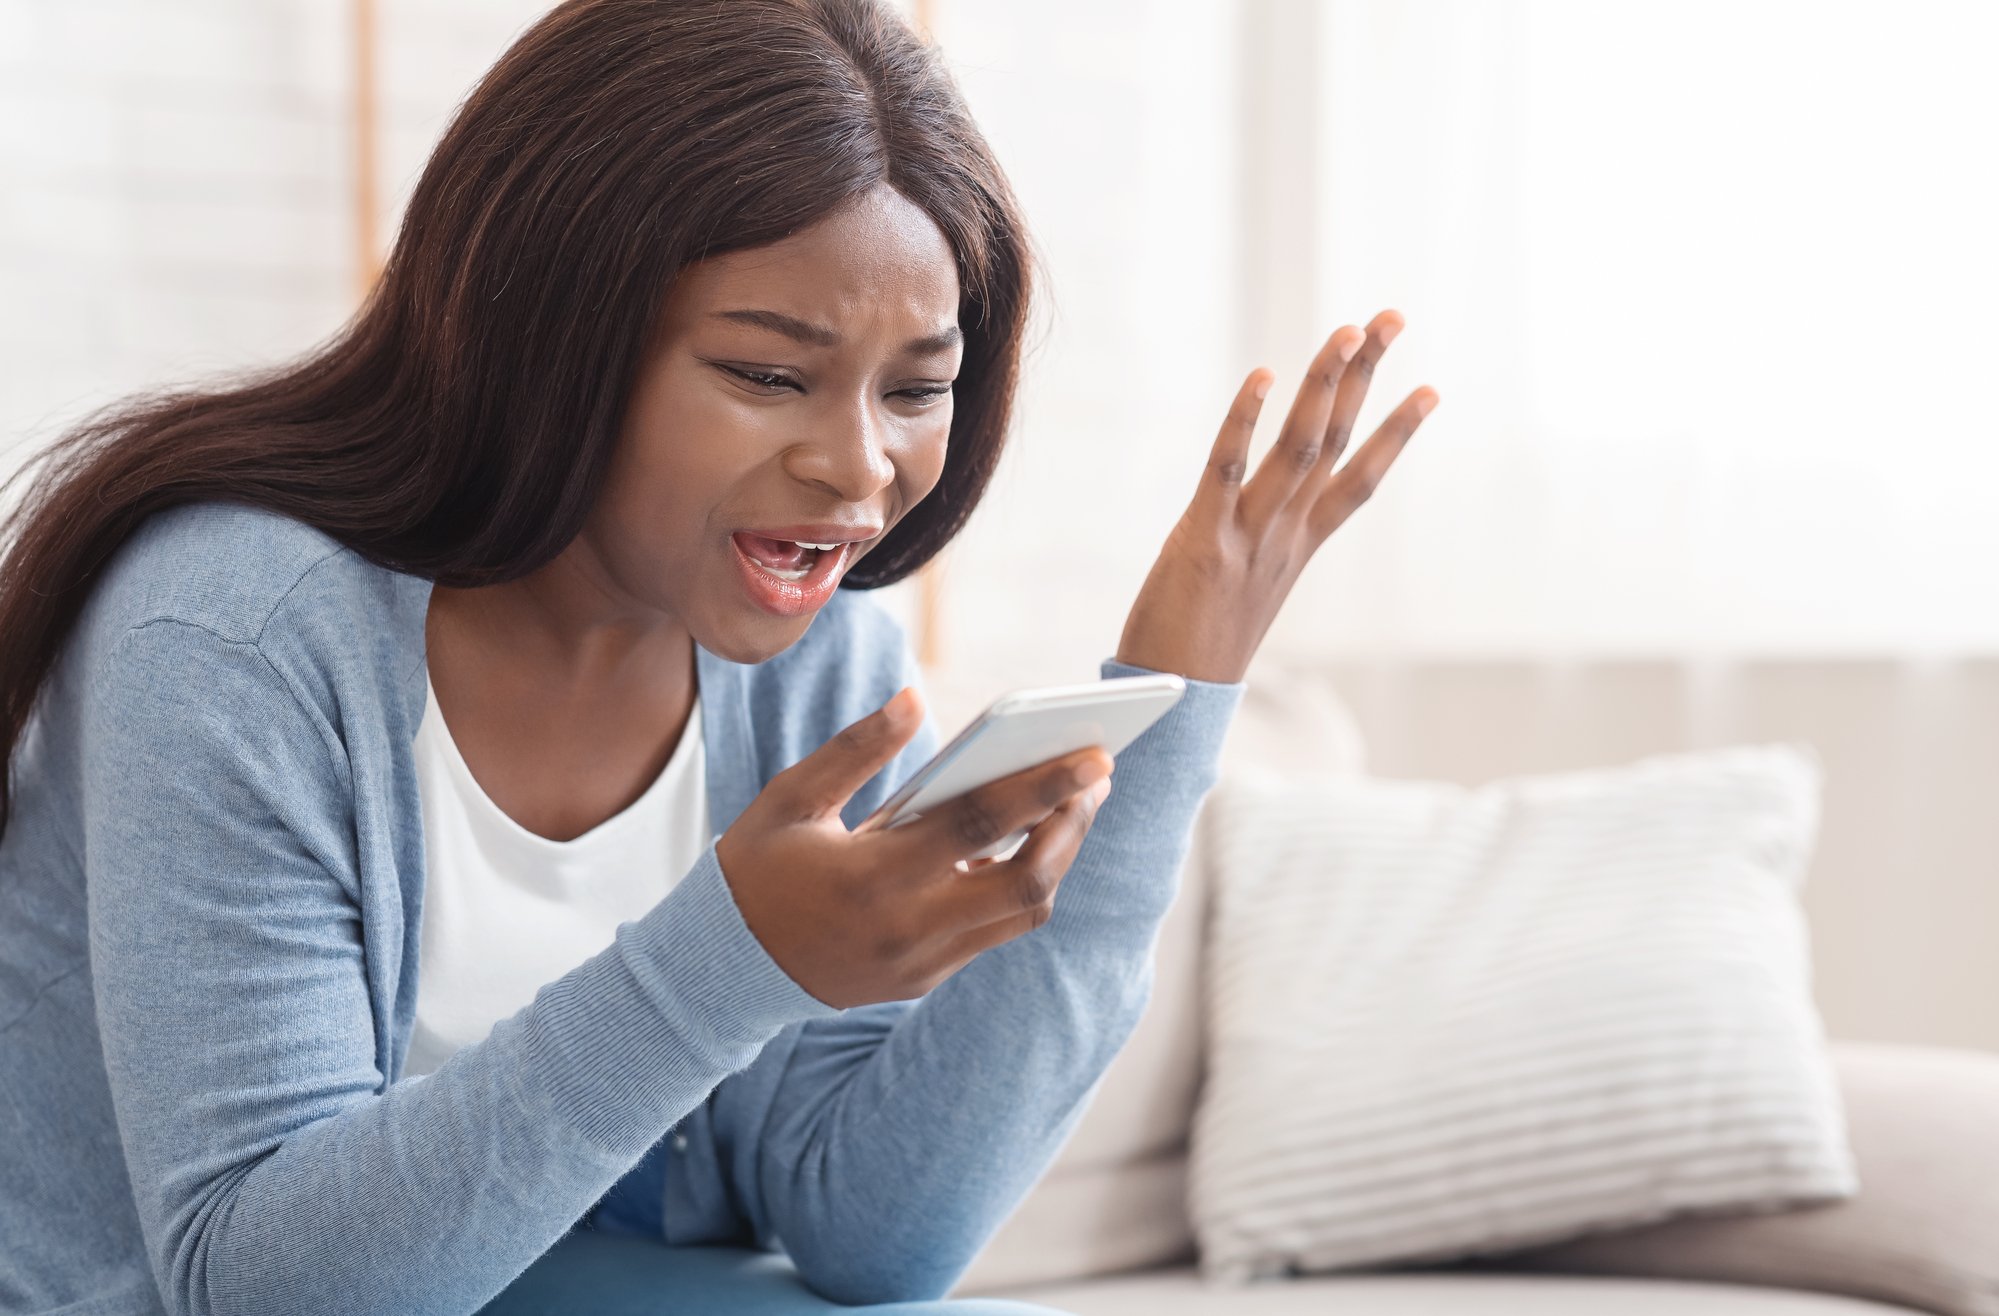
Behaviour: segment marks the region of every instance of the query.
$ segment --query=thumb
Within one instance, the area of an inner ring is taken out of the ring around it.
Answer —
[[[838,813],[858,788],[873,778],[913,737],[922,724],[923,711],[920,693],[914,686],[905,686],[880,708],[839,731],[821,747],[773,777],[768,787],[776,790],[787,811],[804,817],[821,817]]]

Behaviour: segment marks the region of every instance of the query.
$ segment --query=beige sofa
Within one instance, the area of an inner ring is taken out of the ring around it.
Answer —
[[[1201,940],[1208,882],[1197,823],[1196,843],[1157,949],[1157,977],[1151,1005],[1058,1160],[964,1276],[952,1294],[1020,1297],[1084,1316],[1172,1316],[1176,1313],[1549,1313],[1570,1312],[1816,1314],[1934,1310],[1961,1316],[1999,1316],[1999,1055],[1975,1049],[1842,1041],[1832,1044],[1864,1188],[1852,1202],[1764,1218],[1675,1222],[1453,1267],[1283,1279],[1240,1290],[1206,1286],[1197,1271],[1195,1241],[1185,1204],[1188,1134],[1201,1083]],[[1247,760],[1329,771],[1360,771],[1363,747],[1358,722],[1324,673],[1266,675],[1253,688],[1225,755],[1224,772]],[[932,673],[931,704],[941,720],[954,726],[997,690],[991,680]]]

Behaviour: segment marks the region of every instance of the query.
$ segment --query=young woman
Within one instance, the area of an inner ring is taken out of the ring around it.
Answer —
[[[942,1296],[1055,1155],[1148,999],[1151,947],[1250,657],[1311,552],[1369,495],[1436,396],[1420,388],[1337,470],[1372,368],[1402,321],[1393,311],[1331,335],[1257,470],[1245,462],[1269,372],[1248,377],[1103,673],[1178,672],[1188,694],[1117,762],[1091,749],[1006,779],[893,833],[849,833],[937,744],[902,634],[861,591],[902,578],[943,547],[975,507],[1001,453],[1028,300],[1023,226],[1005,182],[933,52],[866,0],[571,0],[509,49],[461,109],[422,176],[382,281],[351,325],[307,358],[221,389],[144,398],[91,419],[50,450],[8,526],[0,582],[0,1139],[0,1311],[110,1313],[804,1312],[884,1302],[903,1312],[1028,1310]],[[958,861],[1022,825],[1032,833],[1014,857],[960,869]]]

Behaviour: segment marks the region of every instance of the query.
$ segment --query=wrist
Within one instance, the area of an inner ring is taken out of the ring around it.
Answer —
[[[1242,683],[1246,675],[1246,665],[1224,663],[1211,658],[1203,659],[1146,653],[1143,649],[1119,647],[1112,660],[1131,667],[1144,669],[1149,672],[1177,674],[1184,679],[1220,685],[1233,685]]]

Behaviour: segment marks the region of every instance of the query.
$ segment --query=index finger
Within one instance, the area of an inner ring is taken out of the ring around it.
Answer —
[[[1195,508],[1205,511],[1216,511],[1239,493],[1246,473],[1248,456],[1254,431],[1262,406],[1274,379],[1273,373],[1263,367],[1256,367],[1240,387],[1213,445],[1194,499]]]
[[[894,757],[920,729],[922,716],[921,691],[906,685],[882,706],[838,731],[832,738],[806,756],[775,774],[759,795],[793,818],[817,818],[836,813],[848,799]]]

